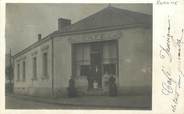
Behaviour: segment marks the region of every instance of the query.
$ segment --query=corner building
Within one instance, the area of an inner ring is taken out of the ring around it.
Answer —
[[[68,83],[71,76],[75,81],[75,85],[79,94],[82,95],[105,95],[103,92],[103,77],[105,73],[109,73],[115,77],[118,90],[118,95],[143,95],[152,94],[152,16],[150,15],[140,13],[112,7],[108,7],[71,25],[71,20],[62,18],[58,19],[58,30],[43,38],[39,35],[38,41],[15,55],[14,58],[14,93],[20,94],[38,96],[65,96],[67,91]],[[89,83],[87,78],[90,66],[94,71],[99,73],[93,73],[94,80],[98,86],[88,92]]]

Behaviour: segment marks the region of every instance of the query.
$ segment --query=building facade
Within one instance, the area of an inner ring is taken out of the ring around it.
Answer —
[[[119,95],[130,94],[147,94],[151,95],[152,91],[152,16],[144,14],[116,8],[112,7],[107,7],[96,13],[79,21],[78,23],[71,24],[71,20],[60,18],[58,21],[58,30],[48,35],[47,37],[43,38],[39,35],[39,40],[14,56],[14,92],[18,94],[22,94],[38,96],[66,96],[68,84],[71,78],[75,80],[75,86],[80,95],[95,94],[106,95],[104,91],[106,87],[104,84],[105,76],[114,76]],[[89,75],[92,75],[93,81],[91,86],[89,80]]]

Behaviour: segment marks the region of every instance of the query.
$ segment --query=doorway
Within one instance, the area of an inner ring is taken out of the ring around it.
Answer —
[[[92,73],[94,78],[93,78],[94,80],[93,81],[97,83],[97,88],[102,88],[102,67],[101,69],[102,65],[102,48],[100,44],[101,43],[92,43],[91,46],[90,50],[91,48],[90,55],[91,61]]]

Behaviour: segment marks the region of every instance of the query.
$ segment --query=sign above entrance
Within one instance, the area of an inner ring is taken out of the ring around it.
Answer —
[[[86,34],[75,36],[71,36],[69,39],[70,42],[73,43],[81,43],[90,42],[103,41],[112,40],[119,39],[121,36],[121,31],[110,31],[112,32],[94,33]]]

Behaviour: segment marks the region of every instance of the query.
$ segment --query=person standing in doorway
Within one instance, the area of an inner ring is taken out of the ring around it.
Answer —
[[[94,75],[92,66],[89,66],[89,69],[87,77],[88,83],[88,90],[91,90],[93,87],[94,76],[93,73]]]
[[[106,93],[107,94],[109,90],[109,80],[110,76],[108,72],[106,71],[103,76],[102,82],[102,86],[104,93]]]
[[[117,96],[117,88],[116,83],[115,80],[116,82],[115,76],[114,78],[112,74],[111,77],[109,79],[109,96]]]

